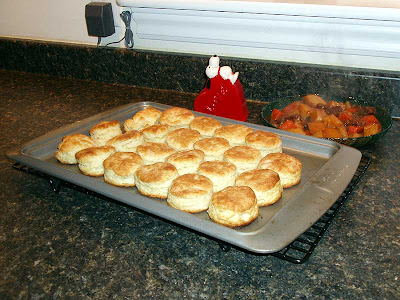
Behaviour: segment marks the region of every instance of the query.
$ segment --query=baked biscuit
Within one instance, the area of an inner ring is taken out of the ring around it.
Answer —
[[[111,146],[98,146],[96,147],[92,147],[84,149],[76,153],[76,158],[78,162],[78,166],[80,170],[84,175],[93,176],[102,176],[104,173],[103,161],[115,152],[115,148]]]
[[[169,188],[173,180],[178,177],[177,169],[171,164],[163,162],[153,164],[149,165],[143,165],[136,171],[135,176],[135,180],[136,186],[139,192],[144,195],[151,197],[164,199],[167,198]]]
[[[113,121],[104,121],[98,124],[97,124],[90,129],[90,136],[97,146],[104,146],[108,140],[114,137],[122,134],[122,133],[119,121],[115,120]]]
[[[281,138],[277,135],[271,132],[269,132],[258,130],[259,131],[252,132],[247,135],[245,141],[247,146],[249,146],[259,150],[261,154],[261,157],[263,157],[270,153],[282,153],[282,143]]]
[[[208,209],[212,194],[212,189],[213,185],[210,179],[204,176],[196,174],[185,174],[174,179],[169,189],[168,193],[167,204],[177,209],[190,213],[197,213]]]
[[[274,171],[267,169],[257,169],[253,170],[247,171],[239,175],[236,179],[235,186],[247,186],[251,188],[254,192],[256,196],[259,207],[271,205],[275,203],[281,198],[282,194],[283,188],[281,184],[279,175]]]
[[[161,111],[158,110],[152,107],[149,107],[145,109],[138,112],[130,119],[125,120],[124,125],[124,130],[127,131],[136,130],[141,131],[141,130],[157,123],[161,115]]]
[[[237,173],[235,165],[231,163],[224,161],[209,161],[201,163],[198,169],[198,174],[208,177],[213,183],[213,192],[217,192],[227,187],[234,185]]]
[[[252,129],[243,125],[239,124],[234,124],[236,125],[227,125],[215,130],[214,136],[216,137],[220,137],[224,138],[228,140],[231,146],[245,145],[245,139],[248,134],[252,132]]]
[[[204,137],[210,137],[214,136],[214,134],[215,130],[222,127],[222,124],[217,120],[215,118],[202,116],[198,116],[193,119],[189,126],[192,129],[196,130]]]
[[[152,164],[158,162],[164,162],[167,157],[172,154],[176,152],[175,150],[166,144],[162,143],[155,143],[149,142],[138,146],[136,151],[141,157],[143,161],[143,164]]]
[[[134,176],[137,169],[141,166],[142,162],[141,158],[138,154],[131,152],[115,152],[106,159],[105,159],[103,163],[104,171],[104,180],[108,183],[117,186],[126,187],[130,187],[135,186],[135,180]]]
[[[170,129],[168,125],[164,124],[163,125],[159,124],[155,124],[155,125],[150,126],[142,130],[143,135],[146,142],[164,143],[167,135]]]
[[[231,148],[224,153],[224,160],[233,163],[237,168],[238,174],[253,169],[257,168],[260,161],[261,157],[260,151],[251,147],[247,146],[236,146]]]
[[[134,130],[132,130],[125,133],[112,138],[106,142],[106,145],[115,147],[116,151],[119,152],[135,152],[137,147],[138,146],[144,143],[144,139],[143,135],[140,131]]]
[[[254,192],[250,187],[244,186],[230,186],[214,194],[213,195],[207,212],[210,218],[215,222],[228,227],[236,227],[248,225],[258,217],[259,213],[259,205],[258,207],[256,196]]]
[[[262,158],[259,164],[258,168],[263,169],[270,169],[278,173],[280,177],[281,183],[284,189],[295,185],[299,183],[301,179],[302,164],[299,160],[292,156],[284,153],[271,153]]]
[[[185,108],[177,107],[173,107],[166,110],[161,114],[159,122],[161,124],[166,124],[173,128],[173,129],[180,128],[188,128],[190,123],[191,123],[194,118],[194,114],[189,110]]]
[[[79,133],[77,134],[68,135],[62,138],[62,142],[58,146],[58,151],[55,152],[55,158],[59,161],[64,164],[77,164],[77,161],[75,155],[78,151],[91,147],[93,147],[96,145],[92,139],[85,135]]]
[[[199,166],[204,160],[204,153],[199,150],[187,150],[183,151],[177,152],[167,157],[165,161],[174,165],[177,169],[179,175],[182,175],[190,173],[196,173]]]
[[[204,152],[204,161],[224,160],[223,159],[223,155],[225,151],[229,149],[230,146],[228,141],[226,139],[218,137],[213,137],[209,138],[205,138],[198,141],[193,145],[194,149],[196,149],[200,150]]]
[[[179,128],[169,132],[166,138],[166,143],[171,147],[178,151],[187,150],[189,150],[193,149],[193,146],[195,142],[201,139],[201,136],[199,132],[195,130],[187,128]]]

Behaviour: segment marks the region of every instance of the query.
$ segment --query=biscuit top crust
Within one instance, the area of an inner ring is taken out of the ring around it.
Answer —
[[[122,142],[132,140],[140,140],[143,135],[142,132],[136,130],[132,130],[123,134],[116,136],[112,138],[106,142],[106,145],[111,145],[114,143]]]
[[[240,174],[236,179],[236,185],[241,186],[247,186],[258,191],[267,191],[274,187],[280,180],[279,174],[274,171],[267,169],[254,169],[256,170],[251,170]]]
[[[236,146],[231,148],[224,153],[224,157],[227,161],[242,162],[244,163],[249,162],[249,163],[259,161],[261,157],[260,151],[254,148],[247,146]]]
[[[200,116],[196,116],[192,122],[191,122],[189,127],[192,129],[199,131],[201,135],[208,136],[213,136],[216,129],[221,128],[222,124],[217,120],[211,117]]]
[[[82,150],[76,153],[75,156],[79,163],[84,163],[98,157],[101,157],[106,155],[110,155],[115,152],[115,148],[111,146],[99,146],[95,147],[90,147]]]
[[[273,169],[274,171],[292,174],[296,174],[302,168],[302,164],[299,160],[292,156],[284,153],[271,153],[267,155],[266,155],[260,162],[258,167],[262,169]]]
[[[61,151],[66,151],[66,152],[75,150],[76,149],[82,149],[92,147],[96,146],[95,145],[94,141],[89,137],[85,135],[81,134],[76,134],[64,136],[62,139],[62,142],[58,145],[58,149]]]
[[[114,130],[119,128],[120,130],[120,124],[118,120],[113,120],[115,121],[104,121],[100,123],[97,124],[90,129],[90,134],[97,133],[102,133],[107,130],[112,129]]]
[[[221,137],[227,139],[232,145],[231,141],[235,141],[235,143],[243,143],[245,142],[245,138],[248,134],[252,132],[252,129],[246,126],[240,124],[236,124],[234,125],[227,125],[222,127],[215,130],[215,134],[213,134],[217,137]]]
[[[189,110],[185,108],[177,107],[173,107],[164,111],[161,115],[159,121],[160,124],[166,124],[172,126],[176,126],[189,125],[190,123],[194,118],[194,114]]]
[[[212,195],[212,200],[211,200],[214,207],[218,209],[230,210],[239,213],[241,213],[251,209],[252,208],[257,205],[257,201],[256,196],[254,192],[250,187],[246,186],[230,186]]]
[[[169,129],[169,126],[165,124],[154,124],[142,130],[142,133],[146,136],[154,136],[163,135],[167,133]]]
[[[204,158],[204,153],[200,150],[188,150],[184,151],[180,151],[173,154],[172,154],[166,158],[166,162],[175,163],[179,163],[190,162],[197,163],[201,162]]]
[[[156,155],[157,156],[167,156],[171,154],[176,152],[175,150],[166,144],[162,143],[146,142],[148,143],[146,143],[137,147],[137,152],[139,155],[148,156]]]
[[[168,133],[166,140],[166,143],[171,146],[183,149],[188,149],[193,148],[193,144],[200,139],[201,139],[201,136],[199,132],[195,130],[187,128],[179,128]]]
[[[275,148],[281,146],[282,142],[279,136],[271,132],[267,132],[259,130],[248,134],[245,139],[246,143],[248,143],[250,147],[251,146],[258,148]]]
[[[196,174],[187,174],[180,176],[173,181],[170,189],[170,193],[178,197],[190,199],[196,198],[207,194],[211,192],[213,187],[211,180],[204,176]]]
[[[156,164],[147,165],[143,165],[136,171],[136,175],[142,182],[153,183],[161,182],[165,182],[174,178],[178,176],[178,172],[174,165],[164,162],[154,163]]]
[[[162,112],[152,107],[149,107],[136,113],[132,118],[135,124],[140,124],[144,127],[146,127],[155,124],[159,119],[162,113]]]
[[[208,174],[216,176],[225,176],[236,172],[236,166],[233,164],[229,162],[223,161],[208,161],[200,164],[200,165],[198,169],[199,174],[200,172],[206,176]]]
[[[194,144],[194,149],[198,149],[203,151],[207,153],[212,153],[217,154],[222,153],[229,149],[229,141],[224,138],[216,137],[212,137],[210,138],[205,138],[198,141]]]
[[[134,174],[137,169],[142,163],[142,159],[138,154],[131,152],[116,152],[107,158],[103,163],[104,168],[113,170],[117,175],[125,177],[129,176]]]

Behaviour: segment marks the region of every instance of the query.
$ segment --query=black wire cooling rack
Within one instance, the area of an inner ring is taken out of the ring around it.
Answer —
[[[332,222],[339,210],[350,196],[358,183],[365,173],[370,165],[371,159],[368,155],[363,154],[359,165],[352,179],[349,184],[337,200],[323,216],[306,231],[290,244],[278,252],[269,255],[297,264],[301,264],[307,261],[311,255]],[[48,180],[54,192],[59,193],[62,186],[63,186],[77,190],[84,193],[98,195],[96,193],[81,187],[72,184],[66,181],[54,178],[46,174],[16,162],[13,167],[21,171],[40,176]],[[218,242],[223,251],[229,251],[231,246],[222,242]]]
[[[278,252],[270,254],[281,259],[297,264],[301,264],[307,261],[311,255],[325,233],[340,209],[352,193],[356,186],[367,170],[372,159],[367,155],[363,154],[359,165],[352,179],[349,184],[338,199],[322,217],[294,241],[286,247]]]

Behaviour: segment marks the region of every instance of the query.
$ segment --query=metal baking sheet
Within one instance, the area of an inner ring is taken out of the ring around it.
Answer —
[[[356,170],[361,158],[361,151],[330,141],[295,134],[263,126],[216,117],[223,125],[234,124],[243,124],[255,130],[262,130],[276,133],[281,137],[283,144],[283,152],[294,156],[302,162],[303,166],[301,183],[288,189],[284,189],[282,198],[272,206],[260,208],[260,213],[258,218],[248,226],[233,229],[217,224],[210,220],[206,212],[191,214],[169,207],[164,200],[144,196],[139,193],[136,188],[120,188],[105,183],[102,177],[91,177],[81,174],[76,165],[63,165],[54,158],[54,154],[62,138],[66,135],[76,133],[82,133],[88,135],[90,128],[101,121],[110,120],[118,120],[122,123],[140,110],[151,106],[163,111],[171,106],[148,102],[140,102],[119,107],[50,132],[15,149],[10,150],[7,154],[8,158],[58,178],[93,191],[131,206],[158,216],[222,241],[256,253],[272,253],[281,250],[293,241],[321,217],[339,197],[349,183]],[[200,113],[193,112],[197,115],[205,115]]]

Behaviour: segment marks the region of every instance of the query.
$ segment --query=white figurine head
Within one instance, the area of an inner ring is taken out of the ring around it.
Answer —
[[[220,68],[220,73],[221,77],[225,80],[229,79],[233,85],[236,81],[238,77],[239,73],[239,72],[234,73],[233,75],[232,70],[229,66],[224,66]]]
[[[219,66],[220,60],[218,56],[214,55],[209,60],[209,64],[206,69],[206,74],[210,79],[213,78],[218,75]]]

